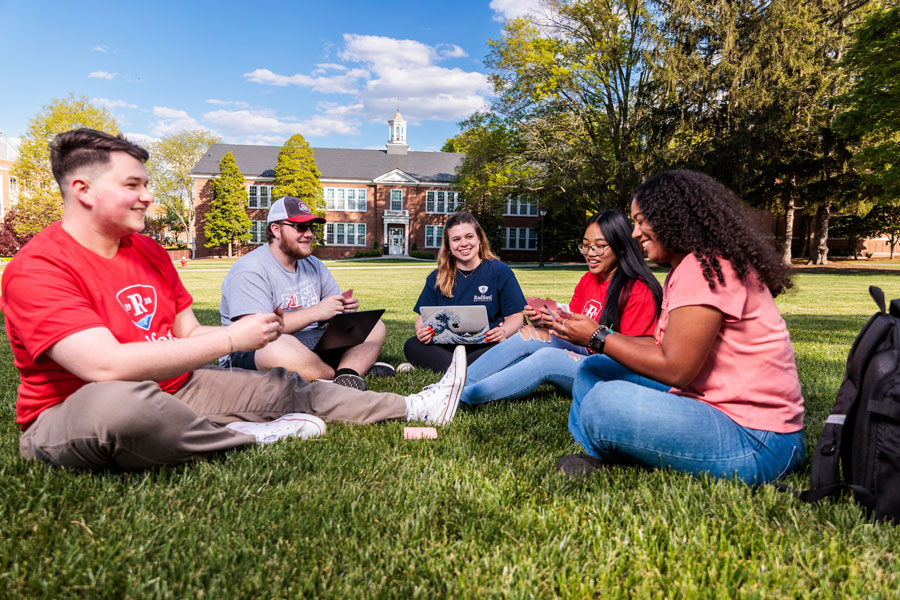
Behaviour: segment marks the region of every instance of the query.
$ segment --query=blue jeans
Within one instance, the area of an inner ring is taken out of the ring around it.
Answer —
[[[597,355],[585,358],[576,376],[573,403],[570,410],[569,429],[574,439],[588,454],[611,463],[632,464],[671,469],[696,475],[705,474],[726,478],[734,476],[752,485],[773,481],[802,464],[806,449],[803,432],[779,433],[742,427],[718,409],[700,401],[668,393],[669,387],[633,373],[606,356]]]
[[[495,400],[522,398],[546,381],[552,383],[565,393],[570,394],[578,367],[588,350],[552,335],[547,342],[533,335],[530,327],[521,330],[511,337],[494,346],[468,367],[466,382],[461,401],[469,406]]]

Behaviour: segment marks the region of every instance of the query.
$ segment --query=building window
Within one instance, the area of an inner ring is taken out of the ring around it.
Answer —
[[[505,211],[504,216],[538,216],[538,204],[537,200],[531,200],[520,195],[511,194],[508,198]]]
[[[394,210],[398,211],[403,210],[403,203],[402,190],[398,189],[391,190],[390,210],[394,211]]]
[[[251,235],[250,244],[261,244],[266,242],[266,236],[265,234],[267,223],[266,221],[251,221],[251,226],[250,231]]]
[[[366,246],[366,223],[325,223],[325,239],[326,245],[333,246]]]
[[[268,185],[250,185],[248,191],[248,207],[252,209],[269,209],[271,198],[271,193],[274,186]]]
[[[442,241],[443,225],[426,225],[425,230],[425,247],[432,248],[440,248]]]
[[[367,195],[366,188],[330,188],[323,188],[323,196],[325,200],[326,210],[337,211],[346,211],[365,212],[367,209],[366,205]]]
[[[509,227],[505,229],[504,244],[503,248],[509,250],[536,250],[538,247],[538,234],[536,228],[521,228]]]
[[[13,177],[9,177],[9,196],[11,205],[16,205],[18,198],[18,193],[17,178]]]
[[[426,213],[445,214],[449,214],[457,212],[463,203],[458,191],[428,191],[426,194]]]

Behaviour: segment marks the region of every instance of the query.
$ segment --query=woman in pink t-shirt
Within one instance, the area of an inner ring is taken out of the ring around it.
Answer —
[[[664,285],[662,309],[654,338],[634,338],[599,327],[592,336],[591,347],[598,355],[584,359],[576,377],[568,429],[587,453],[562,457],[557,469],[570,474],[584,474],[606,463],[640,464],[720,477],[737,477],[751,484],[767,483],[800,466],[804,457],[803,400],[788,331],[772,298],[790,286],[789,271],[745,217],[739,200],[723,186],[706,175],[689,171],[667,171],[648,180],[637,189],[632,201],[633,235],[651,261],[671,268]],[[554,324],[555,332],[565,339],[566,332],[585,327],[582,317],[573,315]]]

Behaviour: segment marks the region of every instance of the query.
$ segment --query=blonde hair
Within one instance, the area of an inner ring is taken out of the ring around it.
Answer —
[[[497,260],[498,256],[491,251],[489,242],[482,228],[474,216],[466,212],[458,212],[450,216],[443,225],[442,244],[437,259],[438,269],[437,267],[436,287],[445,297],[453,298],[453,290],[455,286],[457,270],[456,261],[449,249],[449,229],[462,224],[472,225],[479,240],[478,257],[483,260]]]

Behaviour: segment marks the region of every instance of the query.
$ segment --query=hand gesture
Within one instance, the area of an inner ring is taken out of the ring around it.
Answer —
[[[552,324],[552,333],[561,338],[580,346],[587,346],[590,340],[591,335],[596,331],[599,326],[597,322],[586,316],[576,313],[572,313],[560,308],[557,313],[557,317]]]
[[[489,343],[501,342],[507,338],[506,333],[502,325],[502,323],[487,332],[485,336],[485,341]]]
[[[313,312],[316,321],[327,321],[339,313],[344,312],[344,298],[339,294],[324,298],[318,303],[309,308]]]
[[[422,343],[426,344],[431,343],[434,335],[434,331],[432,327],[424,325],[416,328],[416,336],[418,340]]]
[[[284,327],[279,308],[274,313],[258,313],[244,316],[226,328],[231,341],[233,351],[247,351],[256,350],[263,347],[280,336]]]
[[[526,305],[523,312],[530,323],[536,327],[544,327],[548,328],[552,326],[553,316],[546,307],[542,307],[538,310],[537,310],[529,305]]]

